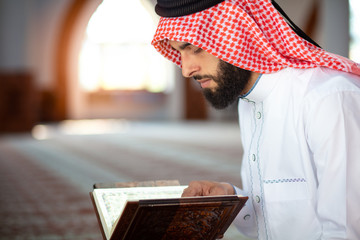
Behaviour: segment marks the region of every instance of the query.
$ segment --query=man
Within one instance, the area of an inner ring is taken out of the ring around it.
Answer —
[[[241,171],[243,190],[230,184],[205,181],[195,181],[190,183],[182,196],[237,194],[249,196],[249,200],[235,220],[235,224],[242,233],[253,238],[283,240],[302,239],[360,239],[360,99],[360,65],[342,57],[327,52],[319,47],[293,24],[282,19],[285,15],[274,1],[266,0],[158,0],[155,11],[161,16],[159,24],[152,43],[160,53],[181,67],[184,77],[192,77],[199,82],[208,101],[216,108],[223,108],[240,98],[238,107],[240,128],[244,151]]]

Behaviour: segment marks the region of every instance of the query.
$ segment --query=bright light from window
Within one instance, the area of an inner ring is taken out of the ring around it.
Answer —
[[[360,8],[360,1],[358,0],[350,0],[350,32],[351,36],[350,51],[350,59],[360,63],[360,14],[359,16]]]
[[[156,24],[139,0],[124,1],[114,0],[104,0],[90,19],[87,29],[87,35],[80,54],[79,71],[80,82],[83,88],[88,91],[105,90],[147,90],[153,92],[159,92],[168,90],[171,85],[170,79],[169,64],[150,44],[156,29]]]

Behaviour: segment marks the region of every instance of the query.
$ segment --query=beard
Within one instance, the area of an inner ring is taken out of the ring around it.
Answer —
[[[214,108],[219,109],[223,109],[227,107],[236,101],[247,85],[249,81],[251,75],[251,71],[239,68],[224,61],[220,60],[218,67],[216,76],[211,75],[199,76],[194,76],[194,79],[197,80],[203,78],[210,78],[217,83],[217,87],[214,89],[203,88],[203,94],[206,99]]]

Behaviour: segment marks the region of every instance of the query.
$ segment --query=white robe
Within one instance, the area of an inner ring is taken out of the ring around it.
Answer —
[[[245,235],[260,239],[286,240],[339,239],[360,239],[360,76],[320,67],[306,70],[287,68],[275,73],[262,75],[251,92],[239,101],[239,122],[244,151],[241,174],[243,183],[243,190],[236,188],[237,193],[250,196],[246,206],[242,209],[234,223]]]

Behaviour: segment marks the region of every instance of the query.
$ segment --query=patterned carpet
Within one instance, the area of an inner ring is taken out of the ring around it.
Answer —
[[[180,123],[158,122],[154,123],[136,122],[129,122],[122,120],[90,120],[86,121],[68,121],[55,125],[38,125],[31,134],[0,135],[0,216],[0,239],[82,239],[101,239],[99,227],[88,194],[94,183],[101,182],[139,181],[173,179],[179,180],[181,184],[187,184],[192,180],[204,179],[230,182],[240,186],[239,170],[242,151],[237,123],[216,123],[194,122]],[[223,239],[243,239],[232,226]]]

